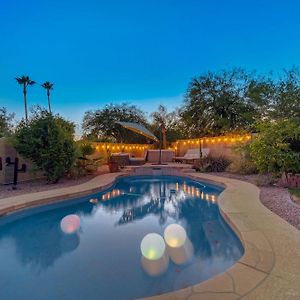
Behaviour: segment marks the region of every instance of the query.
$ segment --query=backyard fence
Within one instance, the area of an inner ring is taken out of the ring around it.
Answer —
[[[225,156],[229,158],[237,158],[237,155],[234,149],[237,145],[250,141],[252,137],[251,133],[246,135],[222,136],[210,137],[206,137],[193,139],[179,140],[175,142],[172,146],[176,153],[176,156],[184,156],[188,149],[193,149],[200,148],[209,148],[211,156],[221,156],[219,155]]]

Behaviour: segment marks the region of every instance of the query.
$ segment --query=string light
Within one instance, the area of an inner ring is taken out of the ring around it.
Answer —
[[[227,136],[217,137],[205,137],[200,139],[180,140],[176,141],[176,145],[182,143],[184,146],[188,144],[197,144],[205,142],[206,143],[226,142],[231,143],[240,142],[249,140],[252,138],[250,134],[245,135]],[[175,149],[175,147],[172,148]]]
[[[198,138],[186,140],[178,140],[172,145],[167,149],[176,151],[180,149],[180,145],[186,146],[189,145],[197,145],[201,144],[202,145],[205,143],[209,144],[222,143],[227,143],[246,142],[252,139],[251,133],[244,135],[232,135],[224,136],[208,137]],[[110,150],[113,153],[122,151],[123,153],[125,149],[127,151],[133,150],[136,151],[142,151],[153,148],[153,145],[130,144],[116,143],[104,143],[98,142],[100,143],[95,143],[95,149],[98,151]]]

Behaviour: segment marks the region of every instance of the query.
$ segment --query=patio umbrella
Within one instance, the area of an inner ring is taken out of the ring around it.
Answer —
[[[125,128],[144,136],[156,142],[159,142],[159,158],[158,163],[159,165],[162,164],[161,161],[162,149],[160,148],[162,147],[161,142],[161,137],[160,135],[160,140],[151,132],[148,129],[141,125],[137,123],[129,122],[116,122]]]
[[[125,128],[137,133],[148,138],[157,142],[159,141],[155,135],[142,125],[138,124],[139,123],[127,122],[117,122],[115,123],[119,124]]]

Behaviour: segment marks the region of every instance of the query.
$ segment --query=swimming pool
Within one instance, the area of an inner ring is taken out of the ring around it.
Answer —
[[[125,177],[120,179],[108,190],[78,199],[66,201],[62,203],[35,208],[0,218],[0,299],[133,299],[160,294],[189,286],[210,278],[232,266],[242,255],[244,251],[240,241],[220,215],[216,199],[223,189],[217,186],[192,180],[184,177],[166,176]],[[154,245],[154,249],[141,241],[150,233],[156,233],[156,240],[150,240]],[[181,225],[170,231],[171,224]]]

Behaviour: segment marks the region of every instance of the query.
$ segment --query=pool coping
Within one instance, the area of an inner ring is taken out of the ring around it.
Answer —
[[[234,179],[201,173],[184,173],[180,176],[215,184],[225,187],[224,191],[220,194],[217,200],[223,217],[236,233],[242,242],[245,250],[243,255],[239,261],[223,273],[201,283],[176,291],[160,295],[144,298],[148,300],[183,299],[261,299],[300,299],[300,289],[299,285],[300,279],[299,269],[300,263],[300,232],[295,228],[262,205],[259,199],[259,188],[250,183]],[[133,175],[123,171],[122,173],[112,173],[99,175],[87,182],[74,186],[33,193],[0,199],[0,217],[17,211],[41,205],[49,204],[86,195],[106,189],[113,185],[119,177]]]

